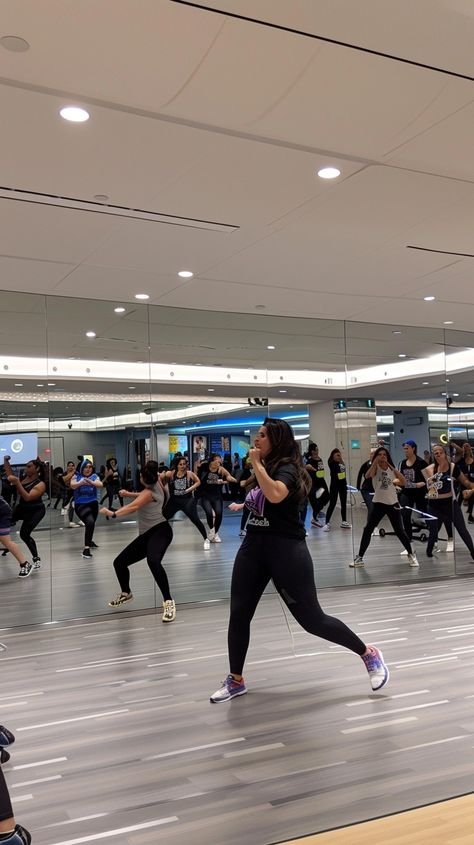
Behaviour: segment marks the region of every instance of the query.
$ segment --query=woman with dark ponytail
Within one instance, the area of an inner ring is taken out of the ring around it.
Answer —
[[[46,510],[42,498],[46,490],[46,474],[44,464],[38,459],[30,461],[26,464],[23,481],[14,475],[9,462],[9,457],[4,457],[4,466],[8,481],[16,488],[19,496],[19,501],[13,513],[13,521],[23,520],[20,532],[20,537],[27,546],[32,556],[32,563],[26,562],[20,566],[19,577],[27,577],[33,569],[40,569],[41,563],[36,543],[31,534],[45,516]]]
[[[131,502],[115,511],[107,508],[101,508],[100,513],[113,518],[122,518],[137,511],[139,536],[128,545],[114,561],[114,567],[122,592],[108,603],[110,607],[117,608],[134,599],[130,587],[130,577],[129,566],[146,558],[148,565],[157,585],[163,596],[163,622],[172,622],[176,616],[176,607],[171,595],[167,575],[162,563],[164,555],[173,538],[171,526],[163,515],[163,506],[166,500],[166,493],[158,473],[156,462],[150,461],[141,471],[140,480],[145,489],[139,493],[130,493],[125,490],[120,491],[121,495],[132,498]]]
[[[318,601],[314,577],[313,563],[306,545],[304,528],[299,515],[301,501],[311,488],[311,479],[302,464],[300,449],[287,422],[283,420],[267,418],[260,428],[250,453],[254,476],[244,503],[251,512],[247,524],[247,532],[235,559],[231,587],[231,602],[228,638],[230,673],[210,699],[214,703],[224,702],[247,692],[242,673],[250,637],[250,624],[261,597],[271,579],[280,596],[298,623],[308,632],[349,649],[361,657],[369,674],[373,691],[380,689],[388,681],[388,671],[380,651],[374,646],[368,646],[341,621],[324,613]],[[243,505],[235,504],[229,507],[238,511]]]

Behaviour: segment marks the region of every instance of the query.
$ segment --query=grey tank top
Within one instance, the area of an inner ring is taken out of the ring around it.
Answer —
[[[142,534],[159,524],[166,521],[162,511],[165,495],[161,486],[157,484],[153,487],[149,489],[153,497],[153,501],[141,508],[137,511],[138,521],[138,526],[139,534]]]

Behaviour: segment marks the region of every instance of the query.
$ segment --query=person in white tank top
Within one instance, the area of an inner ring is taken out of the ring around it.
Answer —
[[[110,518],[121,518],[137,512],[139,535],[118,556],[114,561],[114,567],[122,592],[108,603],[110,607],[117,608],[133,600],[133,596],[130,587],[130,577],[129,566],[146,558],[150,570],[163,596],[163,622],[173,622],[176,616],[176,607],[171,595],[167,574],[162,564],[162,559],[173,538],[172,528],[162,512],[166,497],[166,492],[159,477],[156,463],[151,461],[143,468],[140,478],[145,489],[137,494],[121,489],[120,496],[132,498],[130,503],[116,510],[103,507],[100,512]]]

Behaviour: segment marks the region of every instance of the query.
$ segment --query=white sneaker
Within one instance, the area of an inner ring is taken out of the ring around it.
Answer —
[[[62,508],[60,512],[61,514],[61,516],[67,515],[68,509],[69,508]]]
[[[364,567],[364,562],[362,557],[358,555],[357,555],[353,561],[349,563],[349,567],[352,568],[360,568]]]
[[[340,527],[344,529],[351,529],[352,527],[352,525],[346,521],[343,521]]]
[[[447,542],[446,547],[446,551],[447,553],[451,553],[454,552],[454,540],[452,539],[448,539]]]
[[[367,655],[362,656],[370,678],[372,690],[376,691],[382,688],[389,680],[389,671],[383,659],[382,652],[377,648],[375,646],[369,645]]]
[[[211,542],[214,540],[215,534],[215,529],[213,528],[208,531],[208,538]]]
[[[403,549],[400,553],[401,556],[407,556],[408,554],[407,550],[405,549]]]
[[[410,567],[418,567],[419,563],[415,553],[411,554],[408,554],[408,562]]]
[[[217,543],[221,543],[222,541],[219,535],[219,534],[216,533],[213,538],[212,541],[212,542]]]
[[[372,536],[380,536],[379,528],[377,527],[373,530]]]
[[[76,523],[72,521],[70,522],[69,523],[69,527],[72,528],[78,528],[81,526]]]
[[[326,523],[324,526],[323,531],[328,532],[331,530],[331,527],[329,523]]]
[[[210,540],[208,539],[206,539],[203,546],[204,550],[210,550]]]
[[[438,555],[442,551],[440,547],[436,545],[433,549],[433,553],[437,553]]]

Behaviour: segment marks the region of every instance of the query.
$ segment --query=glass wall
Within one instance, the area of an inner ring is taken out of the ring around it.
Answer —
[[[204,460],[214,453],[232,478],[223,485],[223,519],[218,541],[203,548],[209,524],[197,490],[197,521],[193,522],[180,510],[172,516],[174,539],[163,560],[177,602],[212,601],[228,596],[232,564],[245,527],[241,511],[228,510],[230,502],[244,499],[243,477],[247,450],[266,415],[287,419],[308,459],[324,461],[306,509],[305,527],[319,587],[427,579],[471,574],[470,533],[474,524],[470,499],[462,497],[463,480],[454,479],[457,506],[454,532],[446,519],[440,526],[432,557],[427,557],[429,526],[437,521],[424,491],[403,504],[404,527],[412,534],[419,567],[411,566],[386,516],[371,534],[362,568],[350,566],[358,553],[372,498],[364,494],[365,466],[374,447],[385,446],[397,467],[406,458],[404,444],[414,440],[419,457],[432,461],[433,446],[443,444],[452,459],[466,458],[463,474],[471,484],[471,457],[465,443],[474,445],[474,390],[471,373],[474,339],[469,333],[360,323],[197,311],[127,303],[2,293],[0,455],[9,455],[14,475],[23,479],[30,457],[42,459],[48,479],[43,512],[30,531],[16,483],[2,477],[3,496],[15,509],[11,536],[25,559],[41,558],[28,578],[18,578],[18,564],[11,549],[1,553],[2,627],[116,612],[107,604],[120,590],[112,562],[138,533],[135,511],[120,519],[97,516],[90,557],[83,557],[87,537],[78,512],[72,505],[66,470],[87,457],[104,485],[97,491],[102,506],[119,507],[125,493],[140,490],[140,470],[149,458],[157,461],[165,472],[178,452],[187,459],[190,472],[198,472]],[[131,566],[133,602],[118,612],[160,606],[162,599],[145,561]],[[340,462],[330,474],[327,458],[337,448]],[[319,454],[308,455],[309,443],[317,443]],[[109,481],[111,461],[116,473],[114,484]],[[330,504],[325,488],[334,494]]]

